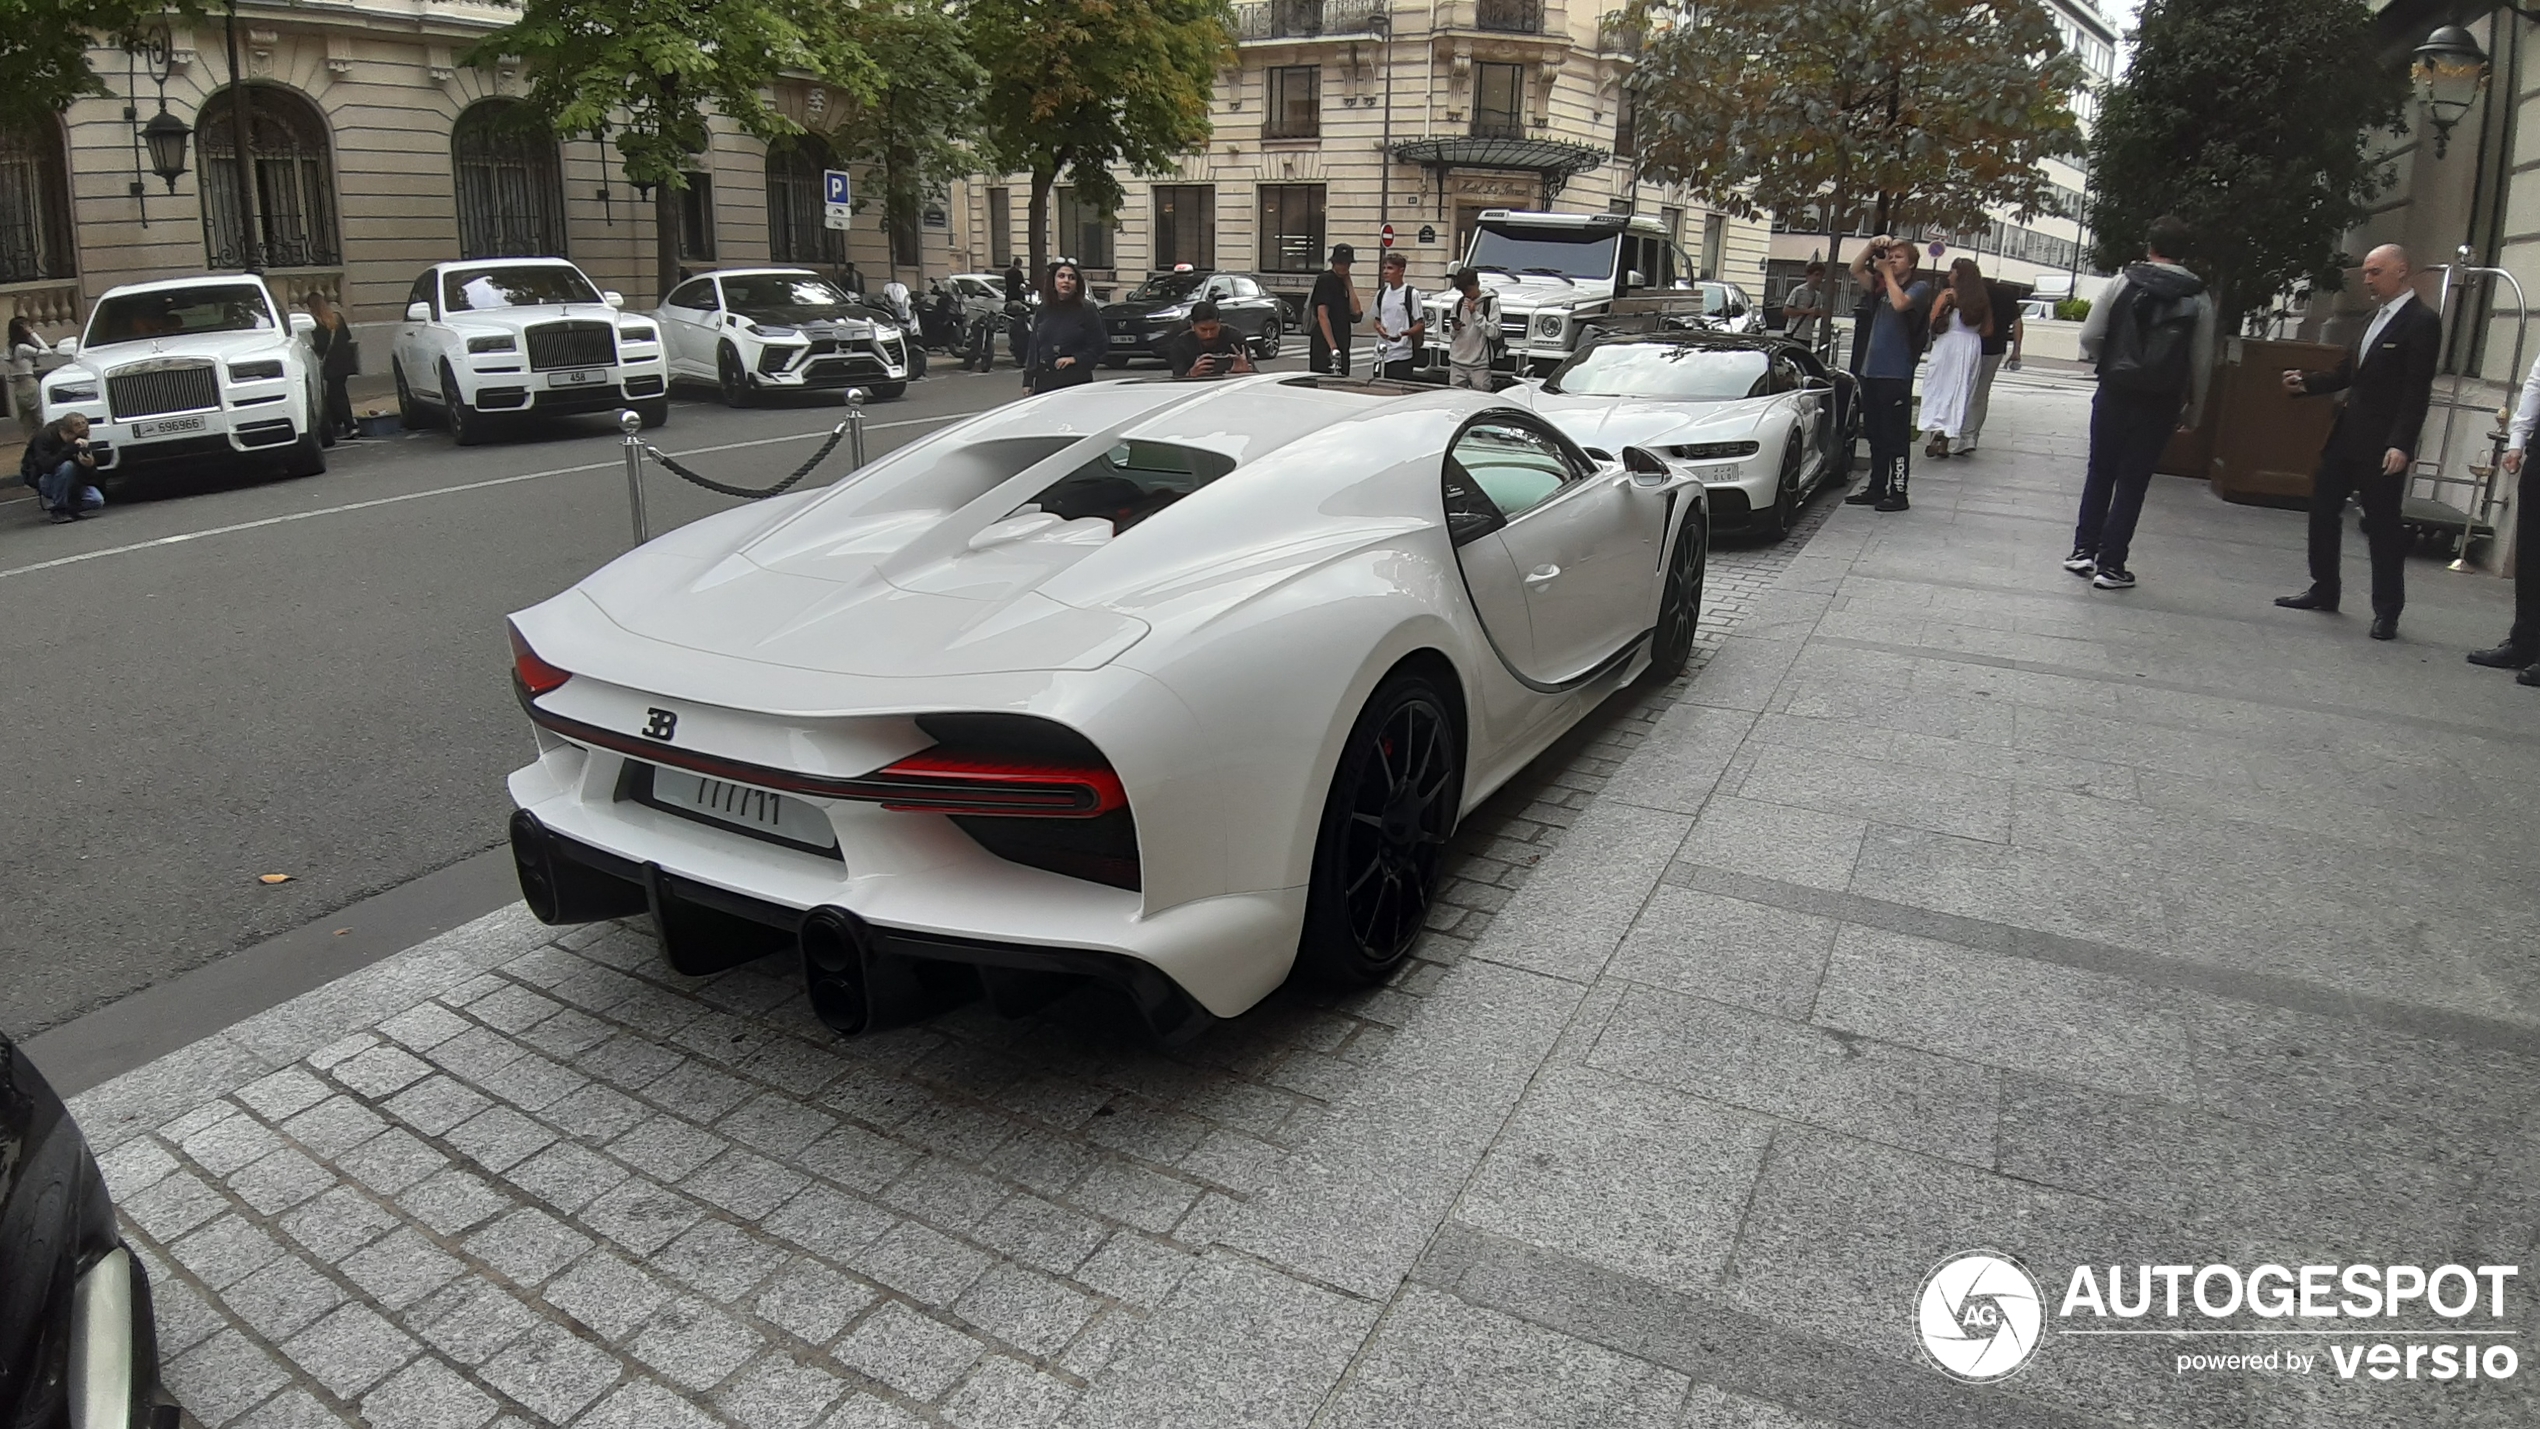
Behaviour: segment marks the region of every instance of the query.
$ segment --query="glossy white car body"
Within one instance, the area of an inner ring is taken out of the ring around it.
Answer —
[[[575,264],[556,258],[505,258],[439,263],[421,273],[409,291],[407,312],[393,339],[392,370],[408,426],[434,420],[448,424],[463,444],[483,436],[485,417],[611,412],[631,406],[655,426],[667,416],[667,373],[658,325],[649,316],[622,313],[619,294],[599,290]],[[509,275],[542,285],[567,300],[500,304]]]
[[[725,909],[775,931],[750,957],[788,945],[805,910],[841,910],[881,940],[971,962],[1017,948],[1109,960],[1213,1016],[1234,1016],[1280,983],[1297,957],[1326,800],[1355,721],[1393,671],[1420,669],[1461,711],[1460,795],[1442,814],[1470,809],[1678,636],[1690,647],[1704,534],[1699,483],[1639,453],[1633,467],[1587,458],[1530,415],[1482,393],[1264,376],[1215,382],[1108,381],[1007,405],[901,449],[833,487],[731,510],[657,539],[513,619],[522,699],[538,729],[540,757],[509,778],[530,906],[555,922],[644,911],[642,893],[560,907],[555,884],[597,870],[659,887],[670,958],[696,969],[722,960],[683,943],[693,907]],[[1135,823],[1128,878],[1074,876],[996,853],[947,813],[889,807],[871,786],[955,745],[948,717],[1046,722],[1053,740],[1087,742]],[[1448,468],[1470,477],[1508,448],[1520,456],[1507,513],[1465,511],[1449,534]],[[754,833],[694,807],[709,785],[762,821]],[[674,779],[687,806],[674,810],[629,777]],[[1692,591],[1660,621],[1662,592]]]
[[[1712,518],[1719,531],[1750,528],[1773,537],[1785,534],[1799,507],[1826,483],[1848,475],[1853,412],[1849,375],[1830,371],[1804,347],[1775,338],[1666,332],[1635,336],[1607,335],[1547,376],[1502,393],[1542,414],[1585,449],[1618,452],[1634,445],[1660,453],[1698,475],[1710,493]],[[1708,357],[1754,365],[1754,395],[1700,397],[1615,395],[1618,388],[1642,394],[1648,388],[1598,378],[1594,365],[1619,351],[1656,351],[1696,359]],[[1573,382],[1586,390],[1559,390]]]
[[[877,396],[900,396],[910,375],[909,343],[899,324],[881,321],[877,310],[865,307],[809,269],[765,267],[718,270],[700,275],[675,288],[653,315],[661,329],[672,378],[714,383],[736,405],[759,391],[841,390],[858,384],[874,388]],[[756,302],[752,296],[769,281],[813,285],[835,296],[829,312]]]
[[[71,360],[44,376],[41,387],[41,418],[48,423],[74,413],[87,415],[99,472],[120,482],[217,461],[269,462],[288,475],[324,472],[322,402],[314,355],[305,340],[315,321],[306,314],[284,313],[261,278],[250,275],[205,275],[111,288],[96,304],[80,339],[61,345]]]

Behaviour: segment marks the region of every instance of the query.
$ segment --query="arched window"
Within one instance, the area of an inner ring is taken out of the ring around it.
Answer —
[[[833,151],[820,136],[806,133],[770,143],[765,161],[770,258],[776,262],[840,266],[846,263],[846,233],[825,226],[823,173],[834,164]]]
[[[245,92],[264,263],[273,267],[334,266],[342,261],[326,120],[305,96],[277,85],[249,84]],[[213,269],[244,266],[245,204],[241,196],[231,89],[208,97],[196,121],[207,260]]]
[[[77,276],[61,133],[55,125],[0,126],[0,283],[28,282]]]
[[[557,139],[546,121],[521,100],[488,98],[469,107],[456,119],[451,139],[461,257],[564,256],[567,241]]]

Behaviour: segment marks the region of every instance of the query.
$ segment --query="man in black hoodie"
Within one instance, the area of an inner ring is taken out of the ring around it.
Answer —
[[[2173,430],[2195,426],[2210,379],[2215,341],[2216,312],[2202,280],[2177,261],[2189,250],[2190,233],[2183,220],[2167,215],[2149,225],[2145,261],[2130,265],[2092,307],[2079,339],[2082,356],[2096,364],[2100,385],[2093,404],[2087,472],[2071,551],[2063,567],[2101,589],[2128,590],[2137,583],[2127,564],[2132,536],[2159,457]]]

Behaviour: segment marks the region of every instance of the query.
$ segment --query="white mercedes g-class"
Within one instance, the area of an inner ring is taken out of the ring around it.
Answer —
[[[634,409],[650,428],[668,418],[667,371],[659,326],[651,316],[623,313],[620,294],[600,291],[574,263],[558,258],[512,258],[439,263],[416,278],[393,346],[392,365],[402,421],[409,429],[445,422],[460,446],[486,440],[492,421],[509,416],[551,416]]]
[[[96,302],[82,336],[59,344],[71,361],[47,374],[40,387],[41,419],[48,423],[76,413],[89,417],[91,443],[102,485],[125,489],[148,477],[238,461],[268,465],[284,476],[324,473],[332,433],[326,430],[315,357],[305,341],[315,322],[307,313],[284,313],[261,278],[249,275],[204,275],[114,287]]]
[[[1463,265],[1479,270],[1486,290],[1496,295],[1501,317],[1500,366],[1512,366],[1521,375],[1542,375],[1581,346],[1595,320],[1607,317],[1616,303],[1627,296],[1657,301],[1634,302],[1641,318],[1683,311],[1676,326],[1715,326],[1704,319],[1706,306],[1725,309],[1727,285],[1698,281],[1691,261],[1654,216],[1486,210],[1480,215]],[[1459,299],[1451,285],[1423,297],[1429,316],[1421,365],[1442,371],[1447,364],[1447,311]],[[1724,311],[1706,314],[1711,318],[1732,317]]]

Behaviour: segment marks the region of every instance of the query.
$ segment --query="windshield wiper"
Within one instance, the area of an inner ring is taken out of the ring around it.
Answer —
[[[1525,274],[1555,277],[1568,284],[1575,286],[1575,282],[1568,274],[1551,267],[1529,267],[1518,271]]]

